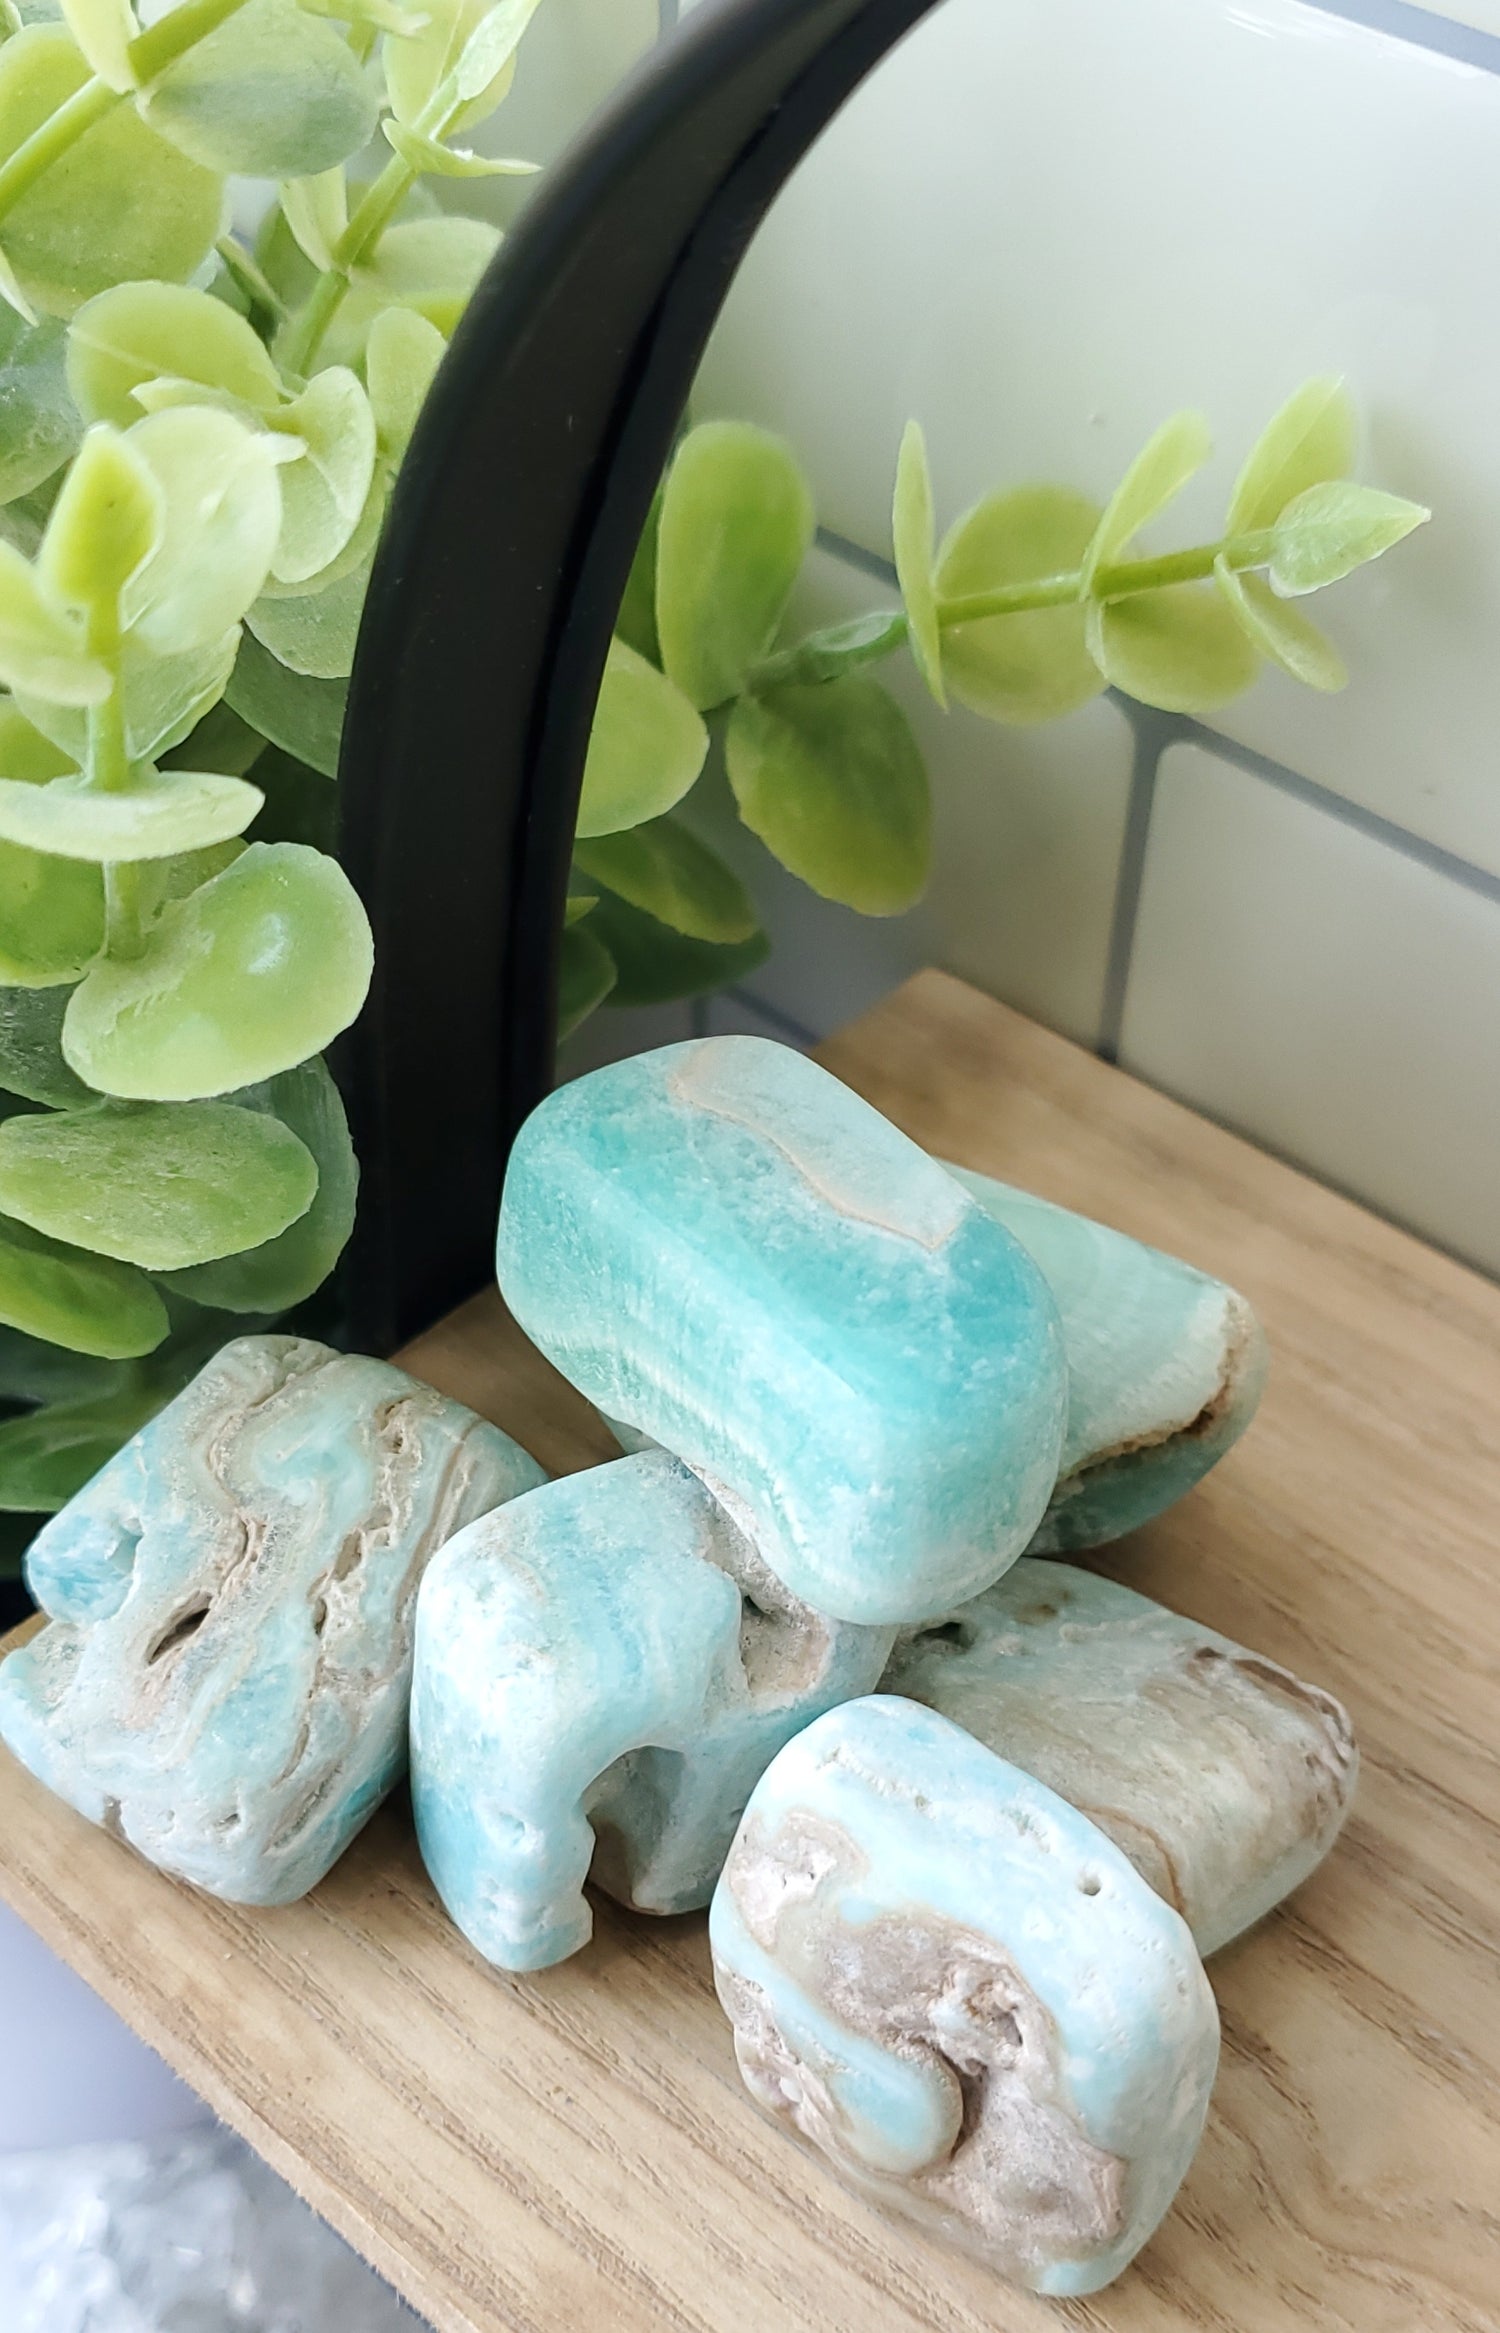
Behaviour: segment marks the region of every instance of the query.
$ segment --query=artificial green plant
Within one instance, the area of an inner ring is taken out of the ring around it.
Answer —
[[[352,1228],[358,1169],[323,1049],[360,1011],[372,969],[367,920],[329,848],[345,689],[384,508],[448,336],[499,239],[495,227],[441,207],[470,181],[526,171],[463,142],[506,96],[536,0],[188,0],[144,26],[128,0],[0,1],[0,915],[0,1410],[0,1509],[54,1509],[228,1334],[303,1306],[324,1285]],[[931,688],[1003,720],[1052,718],[1111,682],[1151,702],[1203,708],[1237,691],[1268,656],[1320,688],[1340,679],[1333,654],[1289,602],[1384,548],[1424,513],[1341,481],[1349,465],[1349,408],[1337,386],[1315,383],[1274,422],[1240,482],[1222,542],[1154,559],[1133,543],[1205,450],[1195,418],[1167,425],[1104,513],[1057,487],[994,496],[937,549],[921,434],[902,449],[894,531],[905,606],[792,643],[781,637],[816,515],[790,450],[759,430],[713,423],[682,439],[635,566],[603,684],[583,796],[565,950],[565,1025],[600,1003],[695,993],[749,969],[768,946],[745,886],[678,813],[718,743],[743,823],[815,889],[873,915],[900,912],[921,892],[929,853],[928,778],[909,721],[871,668],[908,647]],[[261,181],[264,217],[254,236],[227,226],[230,179]]]

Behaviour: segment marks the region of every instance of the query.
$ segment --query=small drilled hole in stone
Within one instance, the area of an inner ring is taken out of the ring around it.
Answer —
[[[311,1607],[312,1628],[315,1636],[321,1637],[326,1629],[329,1615],[326,1597],[318,1596]]]
[[[198,1633],[209,1613],[210,1603],[208,1599],[203,1599],[180,1614],[153,1647],[148,1656],[148,1665],[155,1665],[170,1654],[177,1651]]]
[[[749,1593],[742,1591],[742,1607],[744,1616],[762,1621],[770,1621],[775,1617]]]
[[[1079,1891],[1090,1898],[1096,1896],[1101,1892],[1102,1882],[1096,1874],[1090,1872],[1082,1875],[1078,1882]]]

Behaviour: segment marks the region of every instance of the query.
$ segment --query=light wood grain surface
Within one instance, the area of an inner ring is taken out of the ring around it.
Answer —
[[[404,1807],[387,1809],[313,1898],[287,1912],[243,1913],[191,1895],[61,1808],[6,1759],[0,1778],[0,1892],[445,2333],[1025,2333],[1056,2324],[1131,2332],[1497,2333],[1500,2295],[1500,1289],[960,985],[929,973],[826,1047],[828,1064],[932,1149],[1091,1212],[1237,1282],[1262,1311],[1276,1360],[1260,1423],[1214,1478],[1171,1516],[1111,1553],[1107,1569],[1335,1689],[1352,1707],[1366,1759],[1358,1809],[1333,1859],[1292,1904],[1212,1963],[1226,2043],[1207,2139],[1174,2211],[1131,2273],[1091,2303],[1041,2304],[878,2218],[758,2118],[741,2089],[710,1981],[703,1920],[650,1923],[601,1906],[593,1948],[546,1976],[510,1980],[484,1968],[445,1922],[416,1856]],[[483,1298],[411,1349],[410,1367],[504,1423],[556,1470],[610,1456],[609,1436]]]

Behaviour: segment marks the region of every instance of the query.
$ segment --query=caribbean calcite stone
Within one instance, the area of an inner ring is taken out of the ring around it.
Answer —
[[[1358,1760],[1348,1716],[1339,1702],[1274,1663],[1116,1583],[1059,1562],[1024,1560],[994,1588],[947,1621],[900,1642],[881,1688],[934,1708],[1069,1801],[1111,1837],[1152,1887],[1184,1917],[1205,1957],[1264,1915],[1317,1867],[1335,1841],[1352,1799]]]
[[[883,1695],[852,1703],[814,1723],[775,1759],[756,1788],[715,1894],[710,1922],[716,1977],[745,2080],[756,2100],[873,2200],[971,2251],[1009,2278],[1053,2296],[1089,2293],[1119,2274],[1163,2217],[1192,2159],[1203,2125],[1219,2049],[1216,2007],[1186,1926],[1087,1818],[937,1713]]]
[[[609,1067],[559,1089],[524,1127],[509,1166],[497,1248],[500,1287],[522,1326],[558,1368],[602,1410],[680,1457],[702,1478],[791,1594],[817,1611],[872,1627],[926,1617],[989,1585],[1032,1539],[1056,1482],[1067,1394],[1057,1307],[1026,1251],[937,1164],[856,1095],[801,1055],[758,1038],[732,1037],[668,1048]]]
[[[533,1460],[497,1428],[388,1365],[289,1336],[261,1335],[232,1342],[46,1526],[30,1552],[28,1580],[52,1624],[0,1666],[0,1736],[49,1788],[166,1870],[230,1901],[278,1905],[299,1898],[323,1876],[403,1773],[417,1584],[430,1555],[464,1523],[546,1479]]]
[[[455,1921],[485,1958],[512,1971],[548,1966],[582,1947],[592,1932],[585,1877],[633,1908],[666,1915],[706,1905],[752,1788],[774,1753],[814,1716],[877,1683],[894,1632],[829,1621],[789,1597],[696,1477],[659,1451],[554,1482],[460,1532],[429,1569],[420,1592],[411,1733],[412,1784],[419,1838],[429,1871]]]
[[[1060,1309],[1069,1381],[1067,1425],[1058,1481],[1029,1553],[1066,1553],[1105,1544],[1152,1518],[1190,1490],[1230,1449],[1254,1417],[1264,1384],[1267,1362],[1265,1338],[1248,1303],[1235,1290],[1177,1260],[1094,1221],[957,1166],[950,1170],[987,1213],[1014,1235],[1039,1266]]]

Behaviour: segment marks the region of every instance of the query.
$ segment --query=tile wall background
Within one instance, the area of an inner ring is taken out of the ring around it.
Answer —
[[[1185,403],[1209,413],[1222,451],[1171,522],[1211,529],[1247,444],[1285,394],[1310,372],[1345,371],[1367,422],[1362,474],[1434,507],[1434,525],[1322,606],[1354,675],[1344,697],[1320,700],[1271,675],[1212,728],[1108,699],[1043,730],[1003,730],[906,693],[934,769],[938,864],[931,895],[911,918],[873,925],[816,900],[778,875],[721,803],[708,814],[751,874],[778,943],[770,965],[709,1018],[810,1041],[927,961],[938,961],[1494,1272],[1500,1265],[1500,263],[1500,0],[1422,9],[1394,0],[949,0],[868,83],[786,192],[751,254],[700,381],[697,411],[743,414],[786,432],[810,467],[827,531],[803,585],[808,621],[891,602],[887,512],[896,446],[909,413],[927,426],[944,522],[999,481],[1058,476],[1103,497],[1158,420]],[[527,107],[549,141],[678,13],[672,0],[550,0],[551,28],[505,117],[513,141]],[[611,1047],[679,1034],[686,1018],[667,1013],[600,1032]]]

